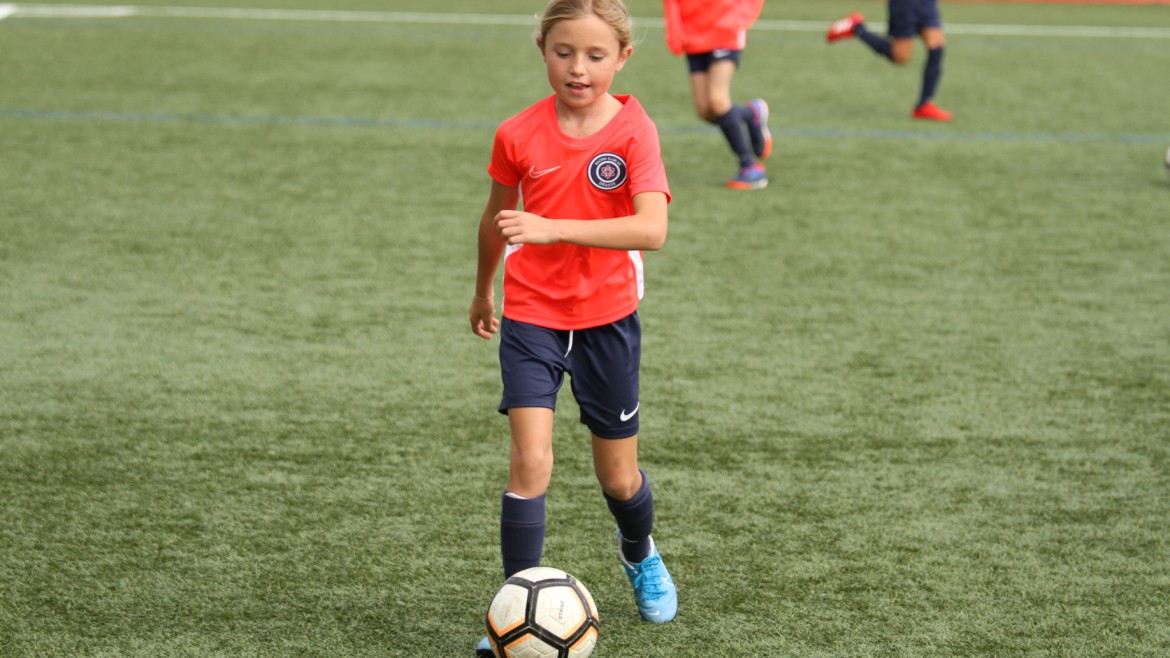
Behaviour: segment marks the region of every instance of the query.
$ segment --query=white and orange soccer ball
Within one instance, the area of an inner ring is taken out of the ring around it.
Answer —
[[[598,640],[599,614],[591,595],[582,583],[562,570],[547,567],[535,567],[513,574],[499,589],[492,600],[486,616],[487,633],[492,650],[497,658],[587,658]]]

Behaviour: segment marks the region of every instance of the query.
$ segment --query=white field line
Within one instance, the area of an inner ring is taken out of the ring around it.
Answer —
[[[0,5],[0,19],[10,15],[35,18],[114,18],[138,16],[189,18],[282,21],[347,22],[405,24],[521,25],[535,26],[536,16],[475,13],[446,13],[267,9],[127,6],[112,6],[16,3]],[[1034,25],[947,24],[945,28],[948,33],[988,36],[1094,38],[1133,38],[1170,39],[1170,28]],[[768,20],[758,20],[752,30],[819,33],[826,30],[829,22]],[[663,21],[658,18],[635,19],[636,25],[643,27],[662,27]],[[874,30],[884,30],[884,24],[873,22]]]

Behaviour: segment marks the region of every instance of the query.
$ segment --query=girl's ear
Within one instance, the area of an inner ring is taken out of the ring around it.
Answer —
[[[615,70],[620,71],[624,66],[626,62],[632,54],[634,49],[632,45],[626,47],[618,54],[618,61]]]

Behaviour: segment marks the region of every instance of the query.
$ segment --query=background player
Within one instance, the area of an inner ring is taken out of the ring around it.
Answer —
[[[769,107],[763,99],[754,99],[745,106],[733,104],[731,96],[731,84],[746,44],[746,32],[759,16],[764,0],[663,0],[667,48],[676,55],[686,54],[689,69],[694,107],[699,117],[719,127],[739,161],[739,172],[725,184],[732,189],[758,189],[768,185],[763,161],[771,155],[772,139],[767,126]]]
[[[620,0],[552,0],[546,8],[536,37],[554,93],[501,124],[496,133],[490,165],[491,192],[479,225],[476,289],[469,313],[472,332],[486,339],[499,331],[503,396],[498,410],[508,415],[511,434],[510,476],[501,502],[500,539],[505,577],[540,563],[545,530],[545,497],[553,466],[552,442],[555,401],[567,372],[584,422],[591,431],[595,473],[618,527],[618,555],[631,582],[639,612],[647,621],[669,622],[677,611],[677,591],[651,537],[654,503],[648,479],[638,466],[640,323],[636,310],[644,288],[641,250],[661,249],[666,239],[669,191],[656,128],[635,97],[610,95],[610,86],[633,52],[629,14]],[[502,256],[504,261],[502,321],[495,319],[494,278]],[[491,655],[486,637],[477,645],[477,655]]]
[[[912,112],[912,118],[941,121],[950,121],[953,115],[935,105],[933,99],[942,75],[945,49],[945,39],[937,0],[888,0],[889,23],[888,27],[889,39],[867,31],[863,14],[855,13],[833,23],[827,32],[827,41],[831,43],[841,39],[856,36],[873,50],[897,65],[905,64],[910,60],[913,47],[913,38],[917,33],[927,49],[927,60],[924,66],[920,96]]]

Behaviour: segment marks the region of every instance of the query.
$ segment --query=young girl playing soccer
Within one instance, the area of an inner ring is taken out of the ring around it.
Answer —
[[[472,332],[486,339],[499,332],[503,395],[498,411],[507,414],[512,435],[508,482],[501,501],[500,540],[505,577],[540,563],[545,529],[545,497],[553,466],[552,437],[556,396],[568,372],[583,422],[591,430],[594,467],[604,498],[617,523],[619,558],[632,585],[638,610],[647,621],[670,622],[677,610],[677,591],[651,537],[654,503],[648,479],[638,466],[640,324],[636,310],[644,288],[641,251],[661,249],[666,239],[669,192],[656,128],[634,96],[610,94],[611,83],[633,52],[629,15],[621,0],[552,0],[545,10],[536,37],[553,94],[504,122],[497,130],[488,171],[493,183],[479,226],[476,288],[469,312]],[[502,320],[495,318],[494,278],[502,257],[504,262]],[[486,637],[477,646],[477,655],[492,655]]]
[[[719,127],[739,162],[738,173],[726,182],[728,188],[747,190],[764,188],[768,183],[763,162],[772,152],[772,139],[767,126],[769,109],[766,101],[756,98],[743,105],[734,104],[731,97],[731,83],[746,44],[746,32],[760,14],[764,0],[664,0],[664,15],[667,47],[675,55],[686,55],[695,110],[700,118]]]

